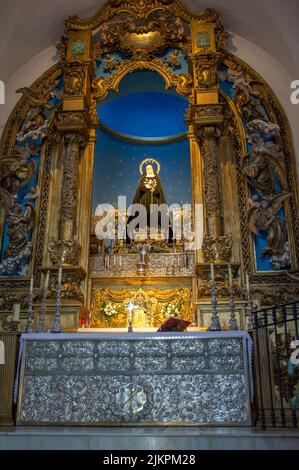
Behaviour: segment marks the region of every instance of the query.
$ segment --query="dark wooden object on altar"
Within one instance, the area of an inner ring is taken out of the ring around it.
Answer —
[[[158,330],[158,332],[182,332],[187,331],[187,327],[191,324],[191,322],[175,317],[169,317],[161,326]]]

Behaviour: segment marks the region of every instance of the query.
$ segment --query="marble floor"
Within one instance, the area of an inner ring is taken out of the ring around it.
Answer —
[[[295,450],[299,450],[299,430],[281,430],[277,429],[265,431],[253,428],[235,428],[174,427],[97,427],[93,428],[79,427],[22,427],[0,427],[0,450]]]

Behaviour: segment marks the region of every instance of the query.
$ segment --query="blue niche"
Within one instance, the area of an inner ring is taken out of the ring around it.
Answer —
[[[165,83],[162,77],[155,72],[147,71],[140,71],[128,75],[121,81],[118,95],[110,93],[105,100],[98,102],[97,110],[102,126],[97,132],[98,139],[95,148],[95,161],[93,211],[99,203],[117,204],[119,195],[127,196],[127,206],[132,203],[139,178],[139,165],[144,158],[151,157],[157,159],[161,165],[160,176],[168,204],[176,203],[181,204],[192,203],[190,163],[190,146],[186,135],[187,127],[184,121],[185,112],[188,105],[188,100],[178,95],[175,90],[165,91]]]
[[[178,95],[174,90],[166,92],[164,79],[155,72],[137,72],[127,76],[121,81],[118,95],[111,94],[103,101],[98,103],[98,115],[103,126],[125,136],[136,138],[169,138],[182,137],[188,130],[184,120],[185,113],[189,104],[187,99]]]

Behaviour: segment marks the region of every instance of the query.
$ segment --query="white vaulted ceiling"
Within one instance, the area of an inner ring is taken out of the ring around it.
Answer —
[[[208,8],[215,8],[220,12],[223,25],[231,34],[228,48],[260,73],[274,90],[283,105],[291,123],[299,170],[299,106],[292,105],[290,99],[290,82],[299,79],[299,31],[297,23],[299,16],[299,0],[182,0],[191,11],[198,12]],[[77,15],[82,18],[93,16],[104,4],[106,0],[0,0],[0,79],[6,83],[6,105],[0,105],[0,135],[11,111],[19,98],[15,93],[18,88],[30,85],[57,60],[55,45],[64,32],[63,20],[72,15]]]
[[[105,2],[101,0],[0,0],[0,79],[6,81],[19,68],[32,57],[51,45],[56,43],[63,32],[63,20],[70,15],[78,15],[85,18],[96,13]],[[197,12],[208,7],[214,7],[221,12],[223,23],[227,29],[262,48],[270,54],[292,74],[296,74],[299,69],[299,49],[298,44],[299,36],[297,23],[299,16],[299,0],[184,0],[183,3],[192,10]]]

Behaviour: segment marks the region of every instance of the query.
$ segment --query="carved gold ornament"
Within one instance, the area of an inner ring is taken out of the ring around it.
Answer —
[[[93,81],[93,96],[95,99],[102,100],[107,96],[109,91],[112,91],[116,93],[119,91],[119,84],[124,77],[129,74],[139,70],[150,70],[156,72],[164,78],[165,82],[165,89],[168,90],[172,87],[175,87],[177,91],[180,95],[187,96],[191,94],[193,85],[193,80],[190,74],[177,74],[170,71],[168,65],[158,58],[151,60],[128,60],[122,61],[120,66],[116,70],[114,74],[108,79],[100,78]]]
[[[138,327],[159,327],[166,318],[163,312],[163,307],[170,302],[180,306],[180,317],[186,320],[192,321],[191,303],[191,289],[187,288],[177,288],[164,290],[150,288],[148,289],[141,289],[135,290],[106,288],[95,288],[92,294],[92,327],[96,328],[101,327],[107,327],[107,325],[100,315],[102,301],[108,301],[116,304],[120,307],[122,307],[123,313],[120,313],[113,321],[111,326],[116,327],[127,327],[128,323],[127,309],[126,308],[130,301],[137,306],[137,310],[136,317],[139,311],[140,318],[145,318],[146,324],[139,324]]]

